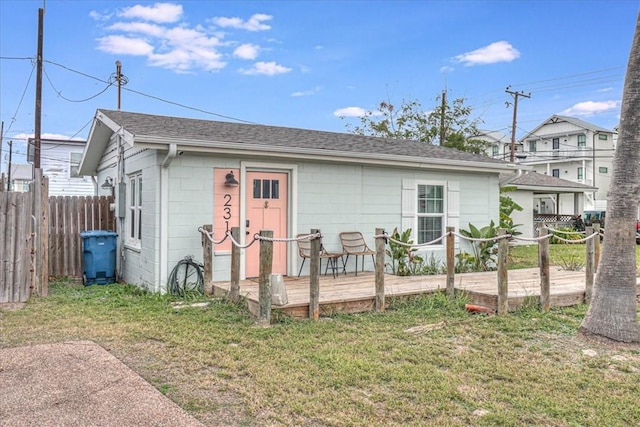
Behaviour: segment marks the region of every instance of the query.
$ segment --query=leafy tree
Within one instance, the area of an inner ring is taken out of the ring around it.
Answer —
[[[444,141],[442,145],[465,151],[480,153],[489,144],[479,140],[469,140],[470,136],[478,134],[477,125],[482,122],[479,118],[471,119],[472,108],[465,104],[465,98],[458,98],[450,102],[445,102],[443,107],[440,95],[436,100],[436,105],[431,111],[425,111],[421,103],[417,100],[408,101],[403,99],[399,107],[388,101],[381,102],[376,111],[368,111],[359,119],[360,123],[354,127],[348,123],[346,127],[351,133],[389,138],[416,140],[435,145],[440,143],[441,130],[444,131]]]
[[[594,285],[593,294],[589,308],[580,328],[580,332],[621,342],[640,342],[640,325],[638,321],[638,309],[636,301],[636,277],[635,238],[637,209],[640,202],[640,14],[639,12],[626,73],[622,103],[619,136],[613,162],[613,172],[607,200],[607,223],[601,256]]]

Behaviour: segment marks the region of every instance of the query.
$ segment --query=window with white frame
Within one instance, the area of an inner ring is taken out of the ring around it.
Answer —
[[[560,169],[552,169],[552,176],[558,178],[560,177]]]
[[[585,147],[586,145],[586,135],[582,134],[580,134],[576,137],[578,137],[578,147]]]
[[[417,226],[416,231],[417,243],[420,244],[432,241],[440,237],[444,234],[445,218],[445,189],[444,185],[423,184],[418,184],[417,189],[417,207],[416,220]]]
[[[598,135],[598,139],[601,140],[607,140],[608,138],[607,134],[605,134],[599,133]]]
[[[536,152],[537,150],[537,144],[535,140],[530,140],[532,141],[528,141],[529,145],[529,151],[532,152]]]
[[[82,153],[69,153],[69,177],[72,178],[79,178],[80,176],[78,172],[79,172],[79,167],[82,157]]]
[[[584,178],[584,168],[582,167],[578,167],[577,170],[577,179],[579,180],[583,180]]]
[[[130,243],[136,244],[140,244],[141,238],[141,230],[142,208],[141,204],[142,196],[142,174],[140,173],[129,175],[128,196],[128,233],[127,238]]]
[[[497,157],[499,154],[499,146],[497,145],[493,145],[492,148],[492,155],[493,157]]]

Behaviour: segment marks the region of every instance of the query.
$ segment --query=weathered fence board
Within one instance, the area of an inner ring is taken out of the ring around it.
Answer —
[[[102,230],[115,231],[115,213],[108,208],[113,201],[113,196],[51,196],[49,202],[49,276],[58,276],[82,277],[82,243],[80,235],[81,231]]]
[[[0,192],[0,247],[2,251],[0,255],[0,303],[24,302],[29,299],[32,280],[32,274],[34,270],[32,253],[34,236],[32,207],[33,203],[33,193]]]

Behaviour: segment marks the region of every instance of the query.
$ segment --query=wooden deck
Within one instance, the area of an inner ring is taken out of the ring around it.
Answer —
[[[337,312],[355,313],[373,310],[375,297],[375,278],[373,272],[360,272],[356,278],[353,273],[336,277],[320,275],[320,314],[325,315]],[[550,306],[569,306],[583,303],[585,294],[585,272],[565,271],[553,266],[550,273],[551,290]],[[497,272],[491,272],[456,274],[455,279],[455,291],[465,291],[471,303],[481,305],[493,309],[497,309]],[[414,296],[442,291],[446,290],[446,275],[400,277],[391,275],[385,275],[385,297]],[[510,270],[508,277],[509,284],[508,297],[509,309],[514,310],[529,301],[536,304],[540,295],[540,276],[538,267],[531,269]],[[284,277],[288,300],[288,305],[272,305],[272,310],[276,309],[293,318],[300,319],[309,317],[309,277]],[[258,281],[254,280],[245,280],[240,282],[240,295],[246,299],[250,311],[254,316],[258,316]],[[215,282],[209,285],[207,291],[215,295],[224,295],[229,292],[230,282]],[[638,293],[640,296],[640,284],[638,284]]]

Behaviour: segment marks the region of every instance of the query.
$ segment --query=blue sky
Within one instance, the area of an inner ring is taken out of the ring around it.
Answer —
[[[375,110],[380,101],[420,100],[426,111],[436,105],[436,97],[446,88],[450,99],[464,97],[484,129],[510,133],[513,110],[505,104],[513,99],[504,88],[531,93],[531,99],[521,99],[518,108],[518,136],[532,129],[554,113],[570,115],[610,129],[618,124],[623,81],[640,0],[616,1],[186,1],[175,2],[63,0],[0,0],[0,117],[4,124],[2,170],[6,171],[7,140],[14,140],[14,159],[24,162],[25,139],[34,133],[35,65],[38,8],[45,7],[42,137],[86,138],[96,109],[117,109],[117,91],[113,81],[116,59],[122,62],[122,72],[128,81],[122,92],[121,109],[127,111],[346,132],[346,123],[357,124],[359,113]]]

